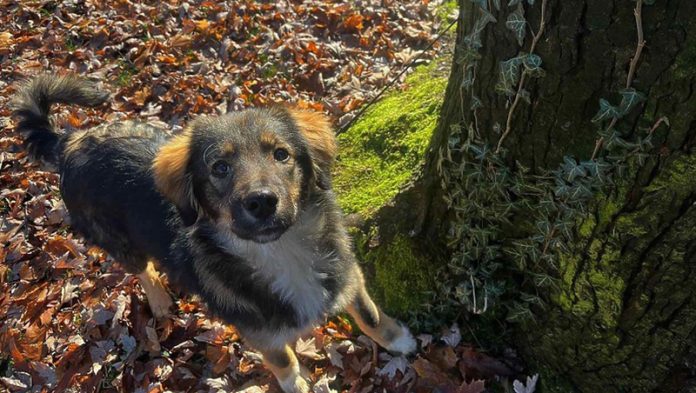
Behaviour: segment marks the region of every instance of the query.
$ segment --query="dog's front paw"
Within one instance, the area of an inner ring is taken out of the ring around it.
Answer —
[[[386,348],[389,352],[398,354],[403,355],[407,355],[412,353],[416,350],[417,346],[416,341],[411,333],[408,328],[404,325],[400,325],[401,328],[399,333],[389,344]]]
[[[280,386],[284,393],[310,393],[310,388],[308,383],[302,375],[297,374],[295,375],[291,375],[283,380],[278,380]]]

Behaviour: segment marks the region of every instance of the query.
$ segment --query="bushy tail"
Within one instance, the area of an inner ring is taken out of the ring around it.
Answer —
[[[53,103],[76,104],[82,106],[94,107],[104,103],[110,95],[106,92],[100,91],[91,83],[81,78],[74,76],[62,76],[43,74],[30,79],[22,85],[10,105],[19,121],[16,129],[24,136],[26,149],[34,159],[38,159],[57,167],[60,159],[60,136],[54,130],[49,118],[50,108]]]

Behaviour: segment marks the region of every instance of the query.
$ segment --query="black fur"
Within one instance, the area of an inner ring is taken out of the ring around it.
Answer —
[[[17,130],[25,136],[25,145],[29,153],[36,158],[54,166],[58,166],[58,160],[61,153],[60,145],[63,137],[55,133],[49,118],[51,104],[58,103],[76,104],[83,106],[93,107],[103,104],[108,98],[110,94],[95,89],[93,85],[80,78],[69,76],[58,77],[51,75],[44,74],[27,81],[20,89],[10,105],[13,110],[13,114],[19,118]]]

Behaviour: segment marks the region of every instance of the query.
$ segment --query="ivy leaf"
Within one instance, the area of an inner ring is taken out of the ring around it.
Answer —
[[[585,200],[589,198],[593,195],[591,191],[584,185],[583,184],[579,184],[579,185],[575,187],[571,190],[570,197],[573,201],[580,201]]]
[[[632,88],[622,89],[619,93],[622,97],[622,99],[619,107],[622,114],[627,114],[632,109],[639,103],[645,101],[646,98],[645,95],[639,92]]]
[[[524,17],[524,11],[520,3],[515,11],[509,14],[505,24],[507,28],[513,31],[517,39],[519,45],[522,46],[524,42],[527,21]]]
[[[465,45],[460,45],[457,49],[460,54],[457,59],[457,64],[467,64],[472,63],[480,59],[481,55],[475,50],[469,48]]]
[[[501,6],[500,0],[493,0],[493,5],[495,8],[495,9],[499,11]]]
[[[648,158],[649,156],[648,154],[639,152],[640,153],[636,153],[636,158],[639,165],[639,166],[643,166]]]
[[[577,164],[576,160],[569,156],[565,156],[564,159],[563,171],[565,172],[565,180],[571,184],[576,178],[586,176],[586,170],[582,166]]]
[[[523,60],[521,56],[519,56],[500,62],[500,77],[499,82],[497,87],[501,90],[507,91],[508,90],[512,91],[512,86],[516,85],[519,79],[520,70],[520,66]],[[514,93],[510,95],[514,95]]]
[[[497,20],[491,13],[486,10],[483,10],[481,17],[478,19],[475,25],[475,29],[479,31],[483,30],[488,23],[493,23],[497,22]]]
[[[482,8],[482,9],[487,10],[488,8],[487,0],[471,0],[471,2],[477,5]]]
[[[497,21],[495,17],[489,12],[485,9],[481,9],[481,15],[476,21],[473,30],[469,35],[465,37],[464,42],[469,48],[477,50],[482,47],[481,37],[481,33],[486,26],[491,22],[495,23]]]
[[[541,57],[537,55],[532,53],[527,55],[523,58],[523,63],[525,67],[528,71],[533,72],[539,70],[541,66],[542,62],[542,61]]]
[[[604,182],[605,172],[612,166],[605,161],[601,159],[597,160],[589,160],[581,162],[582,167],[586,170],[589,175],[595,178],[600,182]]]
[[[611,105],[607,100],[602,98],[600,101],[600,108],[597,114],[593,117],[591,121],[595,123],[601,122],[613,118],[619,118],[621,115],[621,113],[617,107]]]
[[[476,96],[472,96],[471,99],[471,109],[472,111],[477,109],[483,106],[483,105],[480,99]]]
[[[467,67],[465,71],[465,74],[463,80],[462,78],[461,87],[462,89],[467,90],[474,84],[474,76],[473,67]]]
[[[514,302],[513,306],[512,306],[507,315],[506,319],[511,322],[522,322],[532,320],[534,320],[534,316],[528,306],[523,304],[519,302]]]
[[[521,0],[509,0],[508,5],[508,7],[516,5],[521,3]]]

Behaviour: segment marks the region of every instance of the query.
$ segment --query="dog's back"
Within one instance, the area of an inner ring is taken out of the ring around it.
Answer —
[[[40,75],[27,83],[20,89],[13,103],[14,114],[19,118],[18,131],[24,134],[26,147],[31,156],[53,166],[61,175],[61,194],[71,217],[71,225],[122,263],[127,270],[134,273],[142,272],[150,259],[163,260],[174,237],[174,231],[168,221],[177,218],[171,206],[157,191],[149,172],[152,161],[160,145],[165,142],[167,135],[164,131],[146,124],[127,121],[103,125],[89,130],[63,134],[56,133],[49,118],[51,105],[55,103],[75,104],[83,106],[96,106],[104,103],[109,96],[82,79],[68,76]]]
[[[64,154],[61,164],[61,192],[67,208],[71,215],[73,227],[104,248],[133,273],[140,272],[149,259],[164,260],[175,235],[173,225],[168,224],[170,220],[175,220],[176,216],[171,206],[156,190],[150,171],[150,166],[158,148],[166,140],[166,133],[146,124],[130,122],[121,122],[74,134],[65,145]]]

